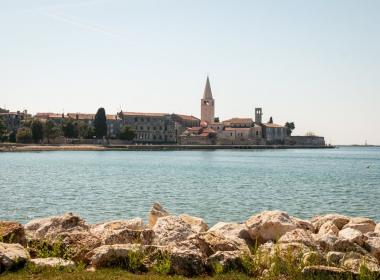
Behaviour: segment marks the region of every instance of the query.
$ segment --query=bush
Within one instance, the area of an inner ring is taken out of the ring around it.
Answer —
[[[30,128],[23,127],[18,130],[16,136],[16,142],[21,143],[32,143],[32,132]]]

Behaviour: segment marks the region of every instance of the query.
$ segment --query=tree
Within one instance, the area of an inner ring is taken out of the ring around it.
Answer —
[[[285,126],[287,130],[287,135],[290,136],[291,136],[292,132],[295,128],[295,126],[294,122],[287,122],[286,121]]]
[[[0,141],[2,141],[5,136],[5,135],[7,131],[7,129],[2,118],[0,118]]]
[[[43,140],[44,132],[43,124],[37,119],[34,119],[31,124],[31,130],[32,134],[33,142],[38,143],[39,143]]]
[[[66,119],[62,127],[62,129],[64,137],[69,138],[78,138],[78,129],[77,124],[72,121],[73,120],[67,119]]]
[[[136,137],[136,133],[135,132],[131,127],[127,126],[123,126],[119,134],[118,133],[118,138],[122,140],[127,140],[131,141],[132,140]]]
[[[101,139],[105,136],[107,135],[107,129],[106,116],[105,109],[103,108],[99,108],[95,116],[94,123],[95,132],[95,136],[99,139]]]
[[[59,126],[53,121],[51,120],[47,120],[45,124],[45,126],[44,133],[48,141],[49,144],[50,140],[50,139],[54,139],[60,136],[61,134],[61,130]]]
[[[84,139],[93,139],[95,135],[94,128],[86,123],[86,122],[81,121],[77,123],[78,137]]]
[[[272,116],[271,116],[268,123],[273,124],[273,120]]]
[[[22,127],[17,131],[16,138],[16,142],[21,143],[32,143],[32,131],[31,129],[26,127]]]

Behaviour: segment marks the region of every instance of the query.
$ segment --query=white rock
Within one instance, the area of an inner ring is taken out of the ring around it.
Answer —
[[[0,243],[0,273],[5,270],[14,269],[23,266],[30,258],[29,254],[26,250],[22,245],[16,243],[12,244],[4,243]]]
[[[234,241],[238,243],[244,243],[250,246],[254,246],[255,244],[251,238],[248,232],[248,230],[245,224],[235,223],[231,223],[219,222],[209,229],[208,232],[214,232],[226,238]]]
[[[281,236],[287,232],[295,229],[298,227],[293,220],[287,213],[279,211],[265,211],[261,213],[251,217],[246,221],[246,225],[248,229],[249,234],[252,239],[264,243],[268,241],[274,241],[278,240]]]
[[[158,218],[153,228],[154,234],[153,245],[167,245],[180,242],[186,239],[191,235],[196,233],[190,225],[180,218],[175,216],[167,216]]]
[[[152,241],[153,235],[153,231],[144,228],[143,222],[141,218],[136,218],[131,220],[119,220],[98,224],[91,227],[90,232],[101,239],[103,245],[123,244],[132,243],[137,243],[148,244]]]
[[[362,246],[364,243],[365,238],[363,234],[358,230],[351,228],[345,228],[340,231],[339,232],[338,236],[341,238],[348,240],[351,242],[357,243],[358,245]]]
[[[208,226],[202,218],[192,216],[185,214],[183,214],[178,217],[180,218],[191,226],[194,231],[198,233],[207,231],[208,230]]]
[[[319,229],[318,233],[319,235],[332,234],[337,236],[339,232],[339,230],[337,226],[331,221],[332,220],[328,221],[322,225],[321,226]]]
[[[31,259],[30,262],[31,263],[36,266],[39,267],[56,267],[69,268],[73,268],[75,267],[75,263],[72,261],[59,258],[56,258],[52,257],[50,258],[39,258]]]
[[[374,237],[369,237],[365,242],[365,246],[372,256],[374,256],[380,263],[380,236],[372,236]]]
[[[374,231],[375,233],[379,233],[380,235],[380,223],[378,224],[377,224]]]
[[[371,256],[367,255],[363,255],[358,253],[352,252],[350,252],[345,254],[345,255],[341,261],[341,267],[352,271],[359,272],[360,267],[363,265],[368,269],[373,272],[380,272],[380,267],[376,259]]]
[[[338,214],[326,214],[328,215],[319,216],[315,216],[311,221],[317,232],[318,232],[321,226],[327,222],[330,221],[336,225],[336,226],[339,230],[343,228],[343,226],[349,222],[350,218],[350,217]]]
[[[373,220],[367,218],[358,217],[350,219],[349,223],[346,224],[343,228],[343,229],[348,228],[350,228],[358,230],[364,234],[368,232],[372,232],[375,230],[376,224]]]
[[[278,243],[301,243],[309,247],[313,247],[313,248],[317,247],[317,246],[310,232],[306,230],[302,229],[294,229],[294,230],[286,232],[278,241]]]
[[[121,263],[130,257],[131,252],[137,253],[142,251],[141,245],[135,244],[116,244],[114,245],[104,245],[96,248],[87,254],[86,258],[89,260],[91,266],[97,268],[101,268],[108,267]]]
[[[161,206],[162,205],[156,202],[152,207],[149,213],[148,218],[148,222],[150,227],[152,228],[155,224],[158,218],[168,216],[171,214]]]
[[[35,219],[27,223],[25,227],[26,234],[29,239],[49,239],[54,238],[60,233],[75,230],[88,230],[89,228],[85,221],[78,216],[71,213],[67,213],[61,216],[56,216],[45,218],[39,219]]]

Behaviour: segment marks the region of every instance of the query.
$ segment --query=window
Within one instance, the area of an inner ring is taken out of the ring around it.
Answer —
[[[143,130],[143,126],[142,127],[141,125],[140,130]]]

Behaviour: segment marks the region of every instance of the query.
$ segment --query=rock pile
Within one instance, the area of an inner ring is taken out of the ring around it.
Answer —
[[[159,204],[155,202],[148,216],[149,223],[145,225],[142,219],[118,220],[92,225],[88,224],[79,216],[69,213],[59,216],[33,220],[23,226],[16,222],[0,221],[0,272],[19,268],[29,263],[39,267],[73,267],[77,263],[83,263],[92,269],[120,266],[132,271],[147,271],[152,269],[162,272],[190,276],[236,269],[257,276],[278,273],[292,273],[286,269],[298,270],[305,275],[349,275],[352,279],[364,268],[371,273],[380,274],[380,225],[367,218],[354,218],[336,214],[317,216],[309,221],[301,220],[280,211],[266,211],[251,217],[244,223],[230,223],[220,222],[209,228],[203,219],[185,214],[178,216],[172,215]]]

